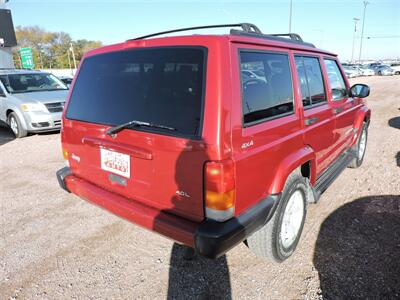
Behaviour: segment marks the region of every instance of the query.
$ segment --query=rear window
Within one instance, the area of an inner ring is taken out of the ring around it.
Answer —
[[[201,132],[202,113],[205,78],[205,71],[206,49],[201,47],[161,47],[143,49],[127,50],[98,55],[85,59],[75,83],[66,114],[66,118],[87,122],[114,126],[134,120],[153,123],[174,128],[173,135],[194,136],[199,136]],[[142,127],[135,127],[134,130],[156,131],[160,133],[171,134],[171,132],[161,129]]]

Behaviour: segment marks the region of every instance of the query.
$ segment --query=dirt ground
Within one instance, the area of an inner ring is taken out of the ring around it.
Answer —
[[[372,120],[369,132],[369,142],[363,166],[358,169],[347,169],[326,192],[318,204],[309,206],[305,228],[296,252],[288,261],[277,265],[256,257],[243,244],[233,249],[225,256],[215,261],[197,257],[192,261],[183,260],[184,249],[170,240],[142,229],[61,190],[55,178],[55,171],[63,166],[60,147],[59,134],[43,134],[15,140],[6,128],[0,128],[0,199],[1,203],[0,278],[0,299],[65,299],[69,298],[90,299],[106,298],[111,299],[216,299],[309,299],[392,298],[400,298],[400,76],[360,78],[351,81],[370,84],[372,92],[367,102],[372,110]]]

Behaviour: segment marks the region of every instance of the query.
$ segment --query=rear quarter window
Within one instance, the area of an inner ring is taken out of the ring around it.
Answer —
[[[205,82],[206,49],[201,47],[160,47],[156,48],[139,49],[120,51],[97,55],[85,59],[75,83],[66,113],[68,119],[113,126],[134,120],[153,123],[175,128],[174,135],[197,136],[201,134],[202,111]],[[172,134],[161,129],[135,128],[135,130],[155,131],[159,133]]]
[[[240,61],[242,93],[242,101],[243,123],[247,126],[274,118],[294,113],[292,80],[288,55],[283,53],[255,52],[243,50],[240,53]]]

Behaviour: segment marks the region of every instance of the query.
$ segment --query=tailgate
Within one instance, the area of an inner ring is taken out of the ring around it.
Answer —
[[[203,166],[207,158],[204,144],[200,141],[196,141],[147,133],[138,131],[126,130],[122,132],[114,139],[104,134],[105,126],[95,125],[88,126],[77,121],[66,121],[63,127],[63,140],[68,142],[63,142],[63,148],[69,152],[69,161],[72,172],[77,176],[101,187],[125,197],[152,207],[179,215],[195,221],[201,221],[203,217]]]
[[[110,52],[87,57],[83,61],[73,86],[63,119],[62,145],[70,154],[70,164],[74,174],[105,189],[121,195],[129,199],[197,221],[204,219],[203,206],[203,164],[207,160],[206,150],[202,141],[202,124],[205,89],[206,48],[198,46],[180,46],[176,47],[134,48]],[[106,130],[124,124],[129,124],[112,134],[106,135]]]

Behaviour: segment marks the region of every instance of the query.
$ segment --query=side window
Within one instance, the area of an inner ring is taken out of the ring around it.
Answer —
[[[240,64],[242,87],[242,107],[244,124],[248,124],[254,122],[282,115],[286,115],[294,112],[293,99],[293,92],[291,75],[288,55],[275,53],[247,52],[240,52]]]
[[[326,102],[328,100],[326,98],[323,80],[322,73],[318,58],[313,57],[295,56],[296,69],[299,77],[302,96],[303,106],[305,107],[317,104]]]
[[[332,100],[340,100],[346,97],[347,97],[347,88],[345,82],[337,64],[338,63],[334,60],[328,59],[324,59],[324,61],[326,68],[330,85],[332,96]]]
[[[310,94],[308,87],[307,78],[303,61],[303,57],[296,56],[295,59],[296,70],[297,70],[301,90],[303,107],[309,106],[311,105],[311,101]]]

